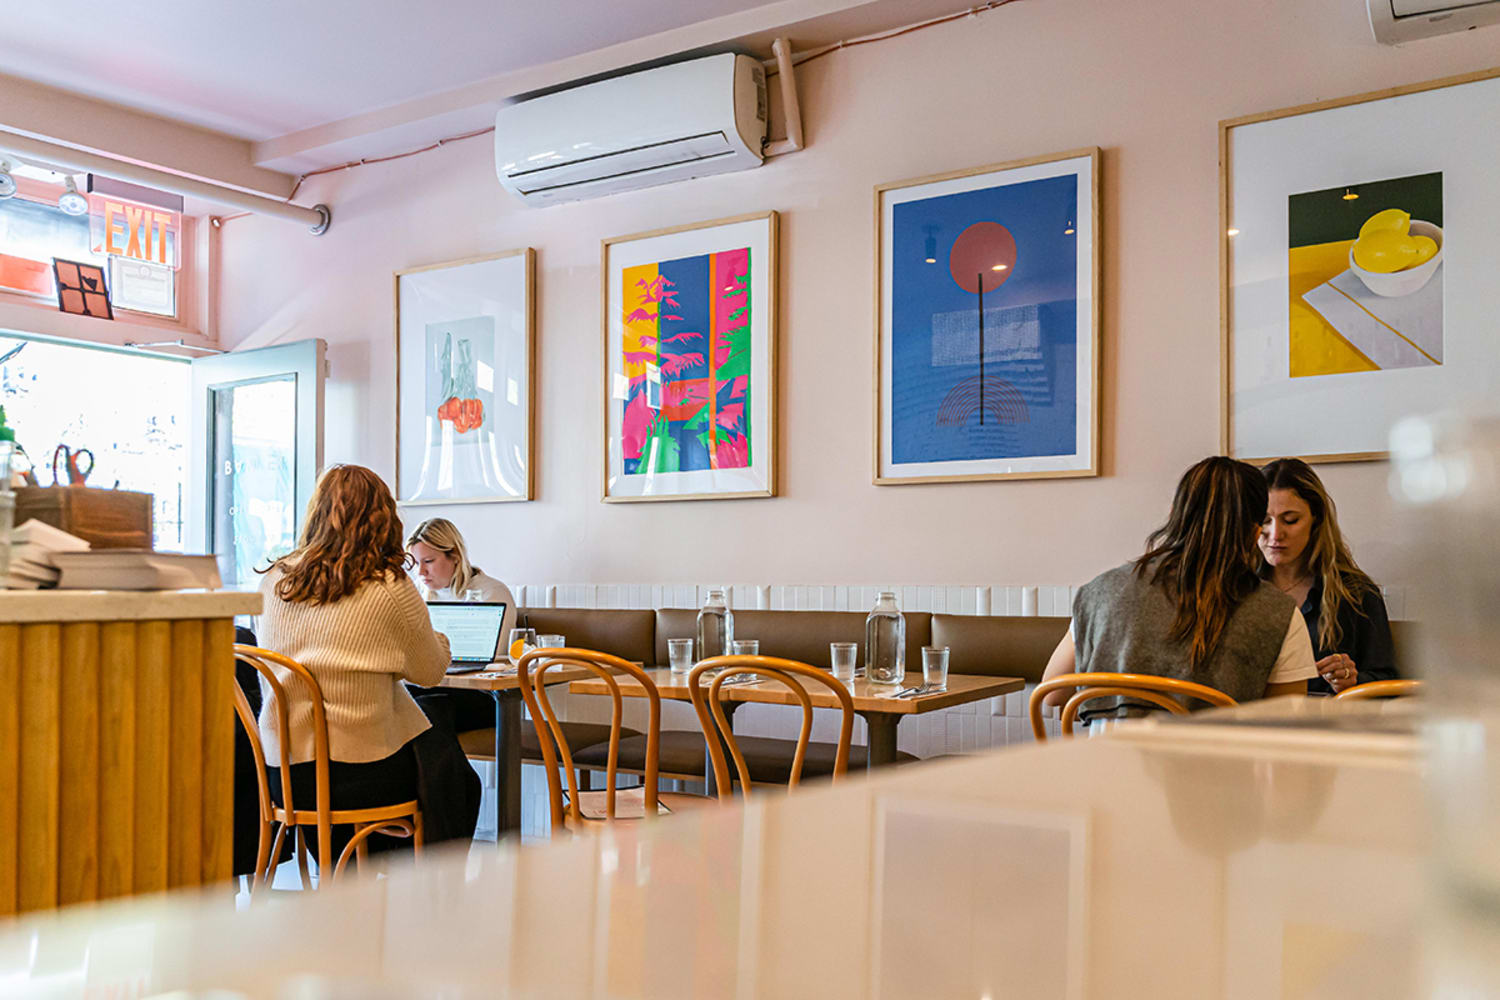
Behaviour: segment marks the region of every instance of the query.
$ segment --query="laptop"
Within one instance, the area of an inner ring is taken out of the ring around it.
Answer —
[[[506,602],[437,602],[427,605],[434,630],[449,638],[451,658],[447,673],[464,673],[482,670],[496,660],[503,639],[501,631],[508,606]]]

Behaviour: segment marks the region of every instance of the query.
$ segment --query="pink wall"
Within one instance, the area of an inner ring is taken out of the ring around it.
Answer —
[[[1178,473],[1218,446],[1217,121],[1230,117],[1479,69],[1496,62],[1500,28],[1391,48],[1372,42],[1360,0],[1131,0],[1038,0],[887,42],[836,53],[798,71],[810,146],[757,170],[544,210],[523,209],[498,187],[486,138],[309,182],[299,200],[334,205],[334,228],[319,240],[283,222],[243,217],[224,226],[220,329],[226,342],[245,348],[314,336],[329,342],[327,458],[368,464],[389,478],[394,467],[392,271],[401,268],[528,244],[538,250],[538,501],[451,509],[485,569],[514,581],[864,583],[1076,583],[1137,553],[1144,536],[1163,517]],[[1103,472],[1098,479],[876,488],[871,482],[872,188],[877,183],[1091,145],[1103,147],[1104,311]],[[781,497],[767,500],[623,505],[601,504],[599,240],[603,237],[768,208],[781,211]],[[1366,464],[1325,468],[1358,557],[1377,577],[1399,583],[1395,511],[1385,494],[1386,465]],[[633,540],[649,537],[691,540],[656,552]]]

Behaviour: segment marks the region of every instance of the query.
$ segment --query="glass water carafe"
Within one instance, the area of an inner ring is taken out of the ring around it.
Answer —
[[[715,588],[709,591],[706,603],[697,616],[697,651],[700,659],[723,655],[730,650],[733,639],[733,612],[729,609],[724,590]]]
[[[866,619],[866,670],[868,680],[873,683],[900,684],[905,680],[905,620],[898,608],[894,591],[880,592],[876,605]]]

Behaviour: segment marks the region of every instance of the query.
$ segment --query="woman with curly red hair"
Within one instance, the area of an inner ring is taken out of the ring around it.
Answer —
[[[298,547],[268,567],[259,588],[264,601],[259,630],[261,644],[303,664],[319,682],[324,699],[329,736],[333,808],[361,808],[419,799],[429,841],[472,835],[478,807],[479,783],[453,736],[433,729],[403,682],[427,688],[440,682],[451,660],[447,639],[433,630],[425,603],[405,571],[409,561],[396,505],[388,488],[369,468],[342,464],[325,471],[310,499]],[[270,691],[263,683],[262,740],[269,768],[290,762],[294,796],[310,802],[314,789],[311,703],[302,684],[287,674],[284,679],[295,746],[279,746]],[[279,796],[280,782],[272,781],[273,794]]]

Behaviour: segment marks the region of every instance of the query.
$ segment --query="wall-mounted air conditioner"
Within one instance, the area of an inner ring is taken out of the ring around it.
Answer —
[[[1500,0],[1367,0],[1369,19],[1376,40],[1387,45],[1500,23]]]
[[[757,60],[743,55],[723,54],[656,68],[549,94],[502,108],[497,114],[494,144],[497,175],[504,187],[530,205],[543,205],[598,196],[690,178],[760,166],[767,125],[765,71]]]

